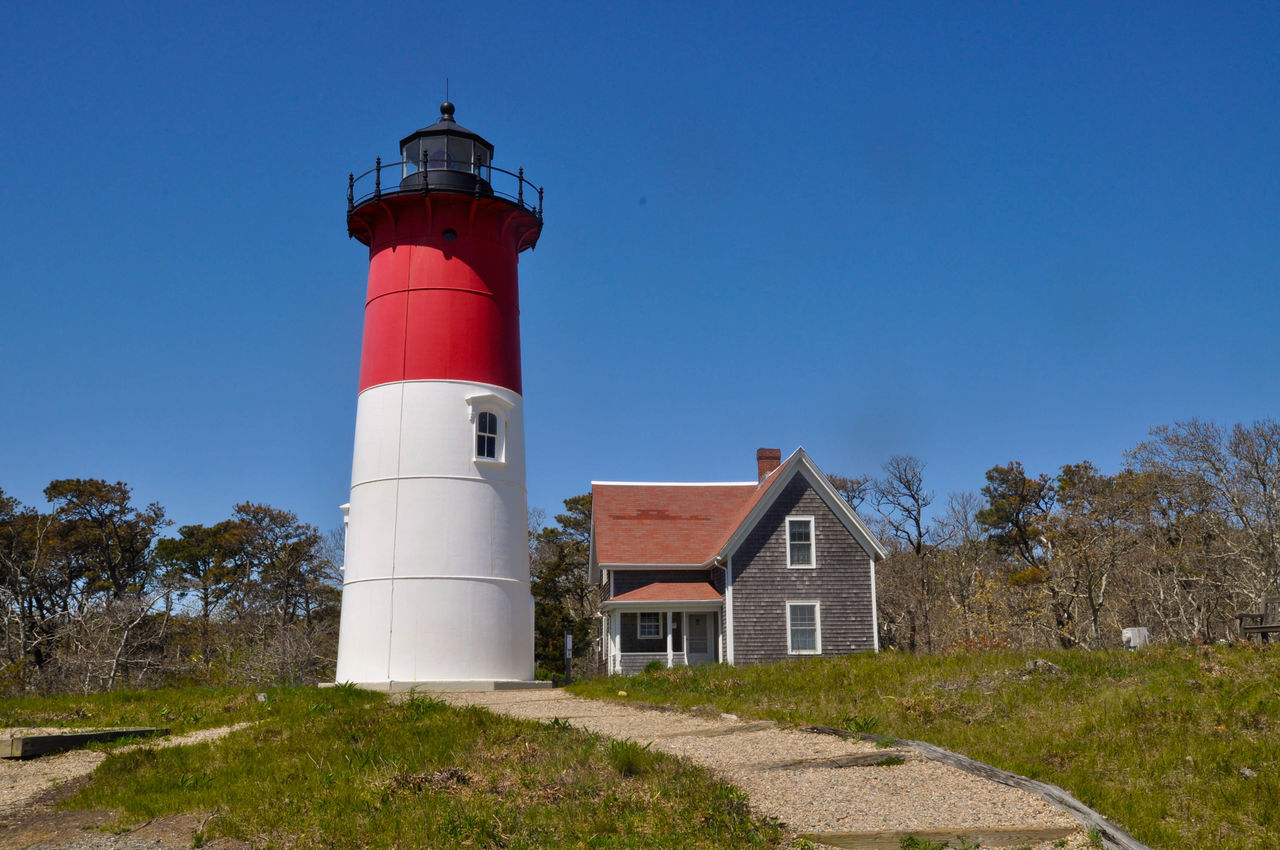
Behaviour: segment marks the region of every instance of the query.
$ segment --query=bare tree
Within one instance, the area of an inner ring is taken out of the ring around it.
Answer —
[[[1216,424],[1193,420],[1153,429],[1151,439],[1140,444],[1129,455],[1139,469],[1161,475],[1173,488],[1170,494],[1187,508],[1200,503],[1211,509],[1227,553],[1247,568],[1255,582],[1245,590],[1256,599],[1275,589],[1280,578],[1280,503],[1280,426],[1268,419],[1246,426],[1238,423],[1229,433]]]
[[[922,649],[931,652],[935,649],[931,610],[934,604],[933,569],[932,557],[935,549],[941,542],[934,525],[925,515],[934,498],[933,492],[926,489],[923,483],[924,462],[915,456],[892,456],[883,467],[884,477],[874,481],[873,494],[875,506],[900,550],[895,564],[889,567],[903,573],[914,592],[910,594],[910,602],[904,612],[908,625],[907,642],[912,650]]]
[[[864,475],[851,477],[833,474],[826,476],[839,495],[857,512],[871,494],[874,488],[874,482],[870,476]]]

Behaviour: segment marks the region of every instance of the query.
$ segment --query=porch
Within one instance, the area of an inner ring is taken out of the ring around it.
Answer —
[[[655,661],[667,667],[716,663],[724,659],[723,620],[723,603],[720,595],[707,583],[654,583],[606,601],[600,605],[606,639],[604,643],[608,672],[633,676]]]

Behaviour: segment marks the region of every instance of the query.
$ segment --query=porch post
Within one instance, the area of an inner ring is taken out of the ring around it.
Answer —
[[[612,611],[609,613],[610,631],[608,666],[608,672],[611,674],[620,672],[620,624],[622,619],[620,611]]]
[[[673,612],[667,611],[667,618],[666,647],[667,658],[667,662],[666,666],[669,668],[673,667]]]

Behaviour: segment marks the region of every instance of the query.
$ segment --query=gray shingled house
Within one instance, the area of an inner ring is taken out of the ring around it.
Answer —
[[[600,654],[608,672],[635,673],[654,660],[667,666],[721,662],[751,664],[799,656],[832,655],[878,650],[875,591],[875,562],[888,554],[852,508],[840,496],[801,447],[783,462],[777,448],[757,451],[757,481],[720,483],[662,483],[592,482],[591,580],[602,588]]]

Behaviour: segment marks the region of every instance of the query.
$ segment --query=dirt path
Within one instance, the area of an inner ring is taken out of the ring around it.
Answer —
[[[132,850],[138,848],[173,850],[190,848],[194,835],[205,817],[189,814],[155,819],[122,834],[102,832],[96,828],[113,821],[115,815],[106,811],[56,811],[53,807],[58,800],[73,792],[106,757],[107,753],[82,749],[29,760],[0,759],[0,850],[42,850],[46,848],[72,848],[76,850]],[[194,744],[216,739],[251,724],[241,723],[115,748],[114,753],[142,747],[164,747]],[[248,846],[238,843],[209,842],[204,846],[224,848]],[[7,735],[10,730],[0,730],[0,735]]]
[[[1083,848],[1092,847],[1076,820],[1036,796],[924,758],[909,750],[882,750],[869,743],[781,728],[770,722],[744,722],[731,715],[709,718],[575,697],[559,690],[464,692],[434,694],[456,705],[477,705],[508,715],[545,721],[560,718],[576,726],[608,736],[630,739],[705,766],[747,792],[758,812],[778,818],[797,831],[834,846],[850,848],[897,848],[903,832],[941,839],[946,834],[961,834],[980,841],[984,847]],[[876,765],[886,757],[903,760],[900,764]]]

